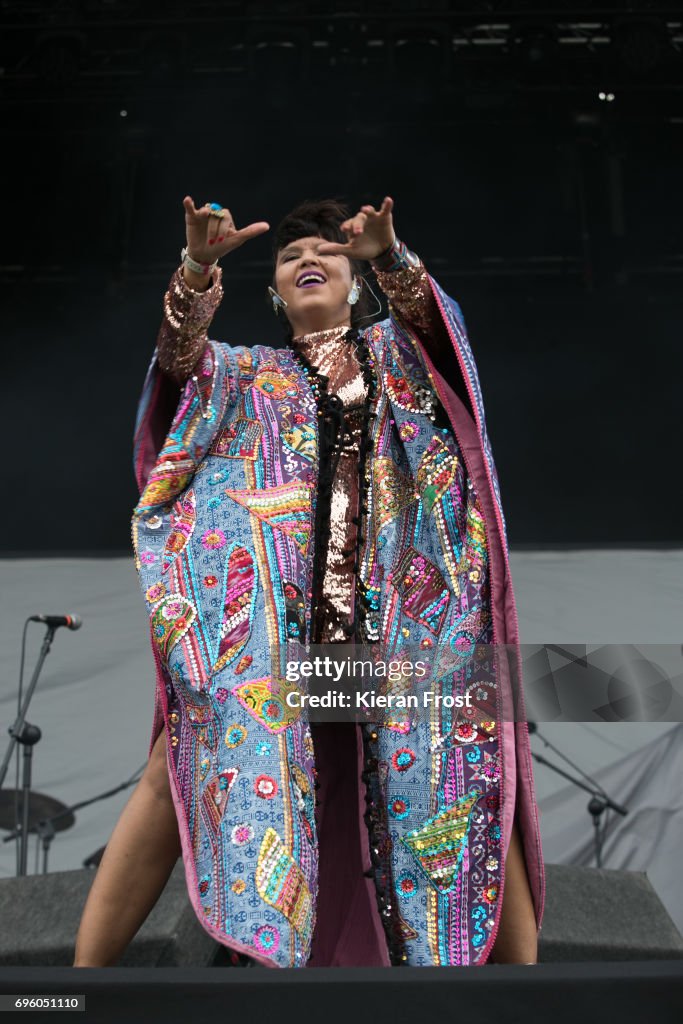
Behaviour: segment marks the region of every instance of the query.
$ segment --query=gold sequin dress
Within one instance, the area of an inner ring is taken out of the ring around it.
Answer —
[[[350,329],[343,327],[301,336],[293,340],[292,347],[298,352],[326,378],[328,393],[338,396],[343,405],[345,443],[340,449],[329,498],[329,532],[325,551],[318,552],[324,568],[319,575],[320,583],[319,593],[314,595],[314,621],[312,625],[312,640],[317,643],[347,642],[350,637],[345,627],[354,619],[355,583],[355,566],[359,528],[358,523],[359,509],[358,464],[360,445],[360,434],[364,424],[363,412],[367,396],[367,385],[363,377]]]

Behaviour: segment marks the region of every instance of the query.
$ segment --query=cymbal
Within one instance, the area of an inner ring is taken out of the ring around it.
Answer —
[[[56,799],[31,790],[29,800],[29,832],[36,832],[35,826],[42,820],[49,818],[66,810],[67,806]],[[15,789],[1,789],[0,794],[0,828],[12,832],[16,827],[15,804]],[[54,831],[63,831],[75,824],[75,816],[71,811],[53,823]],[[22,819],[23,791],[20,789],[18,802],[19,808],[19,823]]]

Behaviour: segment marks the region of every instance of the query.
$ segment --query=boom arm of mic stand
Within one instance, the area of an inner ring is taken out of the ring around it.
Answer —
[[[629,813],[628,809],[618,804],[603,792],[593,788],[579,778],[573,775],[551,762],[542,755],[532,751],[532,755],[539,763],[548,767],[578,787],[581,788],[592,796],[597,796],[604,802],[605,806],[609,807],[619,814],[625,816]]]

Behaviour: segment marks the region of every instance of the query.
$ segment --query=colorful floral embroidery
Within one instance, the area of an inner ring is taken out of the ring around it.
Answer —
[[[249,843],[254,838],[254,831],[252,825],[243,823],[234,826],[231,833],[231,840],[234,845],[239,846],[243,846]]]
[[[399,435],[402,441],[407,442],[412,441],[419,435],[419,425],[414,421],[407,420],[402,423],[399,429]]]
[[[395,797],[389,804],[389,813],[393,818],[401,820],[406,818],[410,814],[411,806],[409,799],[405,797]]]
[[[238,724],[233,724],[228,729],[225,738],[225,744],[230,748],[234,748],[240,745],[245,739],[248,731],[242,726]]]
[[[254,783],[254,790],[257,796],[269,800],[274,798],[278,790],[278,786],[275,779],[267,775],[262,774],[257,777]]]
[[[162,599],[166,594],[166,587],[164,583],[158,582],[149,587],[145,595],[147,601],[153,604]]]
[[[406,772],[415,762],[416,756],[414,751],[406,747],[402,747],[393,753],[391,760],[393,767],[400,772]]]
[[[276,952],[279,946],[280,937],[278,929],[271,925],[263,925],[258,927],[254,934],[254,944],[257,949],[266,954],[272,954]]]
[[[485,889],[483,894],[485,899],[487,903],[492,904],[496,902],[498,897],[498,885],[491,885]]]
[[[399,896],[406,898],[412,898],[418,892],[418,880],[415,874],[409,871],[404,871],[397,877],[396,890]]]
[[[218,529],[207,530],[202,536],[201,541],[203,547],[208,550],[221,549],[226,543],[226,537],[222,530]]]
[[[494,844],[498,844],[501,839],[501,830],[500,826],[496,823],[492,823],[487,829],[487,834],[490,841]]]
[[[231,890],[237,895],[243,894],[246,890],[247,886],[243,879],[236,879],[231,885]]]

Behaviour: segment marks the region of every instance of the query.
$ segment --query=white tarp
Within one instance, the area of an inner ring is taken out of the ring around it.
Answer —
[[[609,868],[645,872],[679,930],[683,932],[683,887],[679,884],[683,830],[683,724],[677,724],[657,739],[591,774],[608,795],[630,812],[624,817],[611,810],[603,812],[602,866]],[[539,800],[546,862],[596,867],[592,817],[587,808],[589,795],[569,784]]]
[[[41,728],[44,736],[34,750],[33,789],[71,804],[110,789],[132,776],[146,759],[152,721],[154,674],[145,609],[131,558],[18,560],[0,561],[2,607],[0,617],[0,755],[4,753],[7,730],[16,713],[21,633],[25,619],[33,613],[80,613],[85,623],[77,633],[59,629],[41,676],[27,719]],[[683,602],[683,551],[629,550],[513,553],[511,561],[523,644],[680,644]],[[681,730],[665,723],[540,725],[541,733],[601,782],[616,801],[630,805],[632,813],[616,826],[605,847],[604,867],[645,869],[679,928],[683,928],[682,889],[672,884],[683,844],[680,798],[683,762]],[[590,863],[592,825],[585,808],[588,797],[542,766],[535,767],[546,861]],[[130,790],[78,812],[75,825],[55,837],[48,862],[52,871],[79,868],[84,858],[105,844]],[[28,684],[39,650],[43,627],[30,625],[24,686]],[[14,844],[0,843],[0,878],[15,874]],[[555,760],[535,735],[532,748]],[[31,841],[29,872],[35,871],[35,841]],[[4,785],[14,787],[14,762]]]

